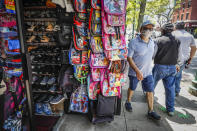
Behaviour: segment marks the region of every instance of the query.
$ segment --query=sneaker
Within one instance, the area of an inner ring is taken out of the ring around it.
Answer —
[[[160,120],[161,119],[161,115],[160,117],[156,112],[152,111],[153,112],[148,112],[148,117],[155,120]]]
[[[50,104],[57,104],[63,101],[64,99],[65,101],[65,97],[64,96],[59,94],[60,95],[56,95],[58,96],[53,98],[55,99],[51,100]]]
[[[36,103],[35,106],[35,112],[38,114],[42,114],[43,112],[43,107],[41,103]]]
[[[51,108],[49,104],[43,104],[43,112],[47,115],[51,115],[52,113],[52,112]]]
[[[132,112],[132,107],[130,102],[126,102],[125,105],[125,107],[128,112]]]
[[[55,92],[57,88],[54,84],[48,91],[51,92]]]
[[[168,112],[168,115],[172,117],[173,115],[174,117],[174,112]]]
[[[35,101],[38,103],[40,103],[44,101],[47,97],[47,95],[41,95],[41,97],[40,97]]]
[[[51,77],[48,81],[47,84],[50,85],[54,84],[56,80],[56,78],[55,77]]]
[[[32,78],[32,84],[34,84],[38,79],[38,77],[34,75]]]
[[[48,81],[48,76],[45,76],[41,82],[39,83],[42,85],[46,85]]]

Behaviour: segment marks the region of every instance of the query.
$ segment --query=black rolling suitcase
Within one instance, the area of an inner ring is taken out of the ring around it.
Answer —
[[[106,122],[110,122],[114,120],[114,113],[115,109],[114,111],[115,101],[116,97],[105,97],[101,95],[99,95],[97,101],[91,100],[89,102],[89,111],[88,115],[91,122],[94,124]]]

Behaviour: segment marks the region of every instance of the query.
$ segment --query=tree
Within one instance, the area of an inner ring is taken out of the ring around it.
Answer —
[[[137,31],[141,30],[140,29],[140,27],[143,21],[145,13],[147,0],[141,0],[140,3],[140,8],[138,20]]]

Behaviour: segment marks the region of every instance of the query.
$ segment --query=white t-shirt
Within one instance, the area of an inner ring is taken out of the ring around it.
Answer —
[[[173,31],[172,33],[179,41],[180,39],[182,52],[182,57],[181,62],[182,64],[189,59],[190,55],[191,46],[196,46],[195,40],[193,36],[191,34],[184,30],[175,30],[177,31]]]

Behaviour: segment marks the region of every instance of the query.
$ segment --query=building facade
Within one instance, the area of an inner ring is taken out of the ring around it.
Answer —
[[[182,2],[180,8],[174,11],[172,18],[172,22],[175,23],[178,21],[184,21],[186,23],[186,27],[189,32],[192,33],[197,39],[197,0],[182,0]]]

